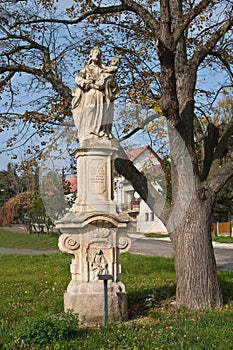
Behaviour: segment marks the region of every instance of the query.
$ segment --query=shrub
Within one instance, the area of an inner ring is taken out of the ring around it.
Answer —
[[[67,312],[55,316],[51,315],[37,317],[32,319],[32,318],[27,319],[20,323],[19,327],[15,330],[14,335],[15,333],[13,344],[14,342],[14,349],[28,349],[28,347],[34,347],[38,350],[45,349],[47,345],[50,345],[58,341],[69,339],[73,337],[77,334],[78,328],[78,316],[71,313],[72,312]]]

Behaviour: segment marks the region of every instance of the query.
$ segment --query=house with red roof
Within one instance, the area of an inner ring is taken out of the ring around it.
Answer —
[[[65,195],[68,194],[74,193],[77,189],[77,176],[72,176],[74,177],[70,177],[66,179],[65,180],[63,184],[64,191]]]

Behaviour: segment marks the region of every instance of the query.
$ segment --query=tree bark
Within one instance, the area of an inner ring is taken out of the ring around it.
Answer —
[[[177,289],[176,296],[177,306],[184,306],[192,309],[207,308],[214,308],[222,305],[222,295],[217,276],[216,263],[212,244],[210,219],[215,198],[216,193],[208,186],[207,182],[202,182],[198,173],[191,149],[192,141],[189,137],[180,137],[185,133],[181,128],[181,122],[179,133],[175,128],[169,127],[169,133],[171,157],[172,186],[173,200],[172,198],[173,207],[171,216],[167,225],[175,252],[175,264],[177,283]],[[187,114],[186,120],[189,118]]]
[[[222,303],[222,293],[217,278],[216,263],[212,244],[211,235],[210,218],[213,200],[200,199],[197,190],[191,201],[188,209],[181,224],[175,228],[175,264],[177,284],[176,297],[177,306],[184,306],[193,309],[221,307]]]
[[[179,27],[182,15],[181,1],[168,2],[164,0],[161,4],[161,34],[157,44],[157,51],[161,66],[161,84],[162,90],[161,107],[165,116],[170,123],[169,128],[169,134],[171,158],[172,186],[172,196],[173,210],[167,226],[175,252],[175,265],[177,281],[176,301],[178,306],[183,306],[194,309],[218,307],[222,305],[222,296],[217,277],[216,264],[211,237],[210,217],[215,194],[209,190],[205,182],[201,183],[194,148],[193,121],[194,117],[194,91],[196,80],[196,66],[188,64],[187,60],[185,43],[182,36],[174,48],[172,29],[174,30]]]

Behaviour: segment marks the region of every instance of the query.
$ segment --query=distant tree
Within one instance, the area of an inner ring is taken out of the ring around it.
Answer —
[[[8,164],[7,170],[1,171],[0,174],[0,187],[2,190],[0,193],[1,197],[0,198],[2,205],[0,209],[0,222],[2,226],[8,226],[16,222],[26,225],[29,232],[36,231],[44,232],[46,229],[47,233],[53,227],[53,223],[47,214],[39,189],[39,174],[38,169],[33,170],[29,169],[20,174],[20,172],[17,173],[17,167],[10,164]],[[58,210],[55,207],[54,211]],[[49,181],[52,181],[51,177]],[[52,202],[51,204],[53,208]]]
[[[4,204],[0,210],[0,225],[3,226],[9,226],[13,224],[15,222],[20,222],[26,213],[29,208],[32,195],[30,192],[22,192],[24,193],[20,193],[15,196],[11,198]]]
[[[30,233],[34,231],[38,231],[42,233],[46,232],[49,233],[53,226],[53,223],[50,218],[47,214],[42,200],[40,192],[36,190],[31,198],[26,211],[27,219],[26,224]]]
[[[65,215],[66,211],[70,209],[71,205],[66,200],[64,196],[64,191],[67,189],[63,187],[64,180],[63,182],[63,174],[59,175],[56,171],[50,171],[41,177],[41,181],[40,188],[43,199],[43,202],[47,213],[53,221],[55,221]]]
[[[214,205],[214,210],[219,209],[219,207],[223,209],[222,210],[228,211],[232,216],[233,214],[233,178],[231,178],[222,189],[218,192]]]
[[[214,109],[214,123],[217,127],[218,137],[221,138],[227,125],[232,122],[233,112],[233,98],[232,96],[233,88],[225,88],[223,91],[222,98],[218,101],[217,105]],[[220,206],[224,208],[233,214],[233,175],[227,182],[218,193],[215,200],[214,209]],[[226,146],[221,165],[223,165],[232,159],[233,135],[229,136]]]
[[[4,170],[0,171],[0,207],[10,198],[16,195],[21,192],[21,180],[16,170],[16,165],[9,163],[7,166],[7,170]]]

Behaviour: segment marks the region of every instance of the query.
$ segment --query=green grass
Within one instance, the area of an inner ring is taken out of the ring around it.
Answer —
[[[77,326],[77,321],[69,316],[65,317],[63,313],[63,293],[70,279],[69,265],[71,257],[65,254],[28,255],[0,255],[1,287],[0,310],[0,350],[16,350],[20,349],[35,350],[72,350],[83,349],[100,350],[104,349],[151,350],[159,349],[174,350],[210,350],[214,349],[227,350],[232,348],[233,306],[233,273],[226,271],[219,272],[219,279],[224,292],[225,308],[211,311],[205,310],[198,311],[178,310],[173,305],[175,298],[175,276],[173,259],[157,257],[144,257],[127,253],[121,255],[122,273],[122,280],[125,284],[128,296],[130,316],[131,321],[116,325],[87,327]],[[74,333],[74,327],[78,330]]]
[[[170,237],[166,234],[154,233],[146,233],[144,234],[146,237],[155,238],[165,238]]]
[[[58,239],[58,235],[56,234],[41,234],[15,233],[7,229],[0,228],[0,247],[22,248],[41,249],[58,249],[57,245]]]
[[[233,243],[233,237],[227,236],[212,236],[212,240],[216,242],[223,243],[228,243],[226,244],[230,243]]]

